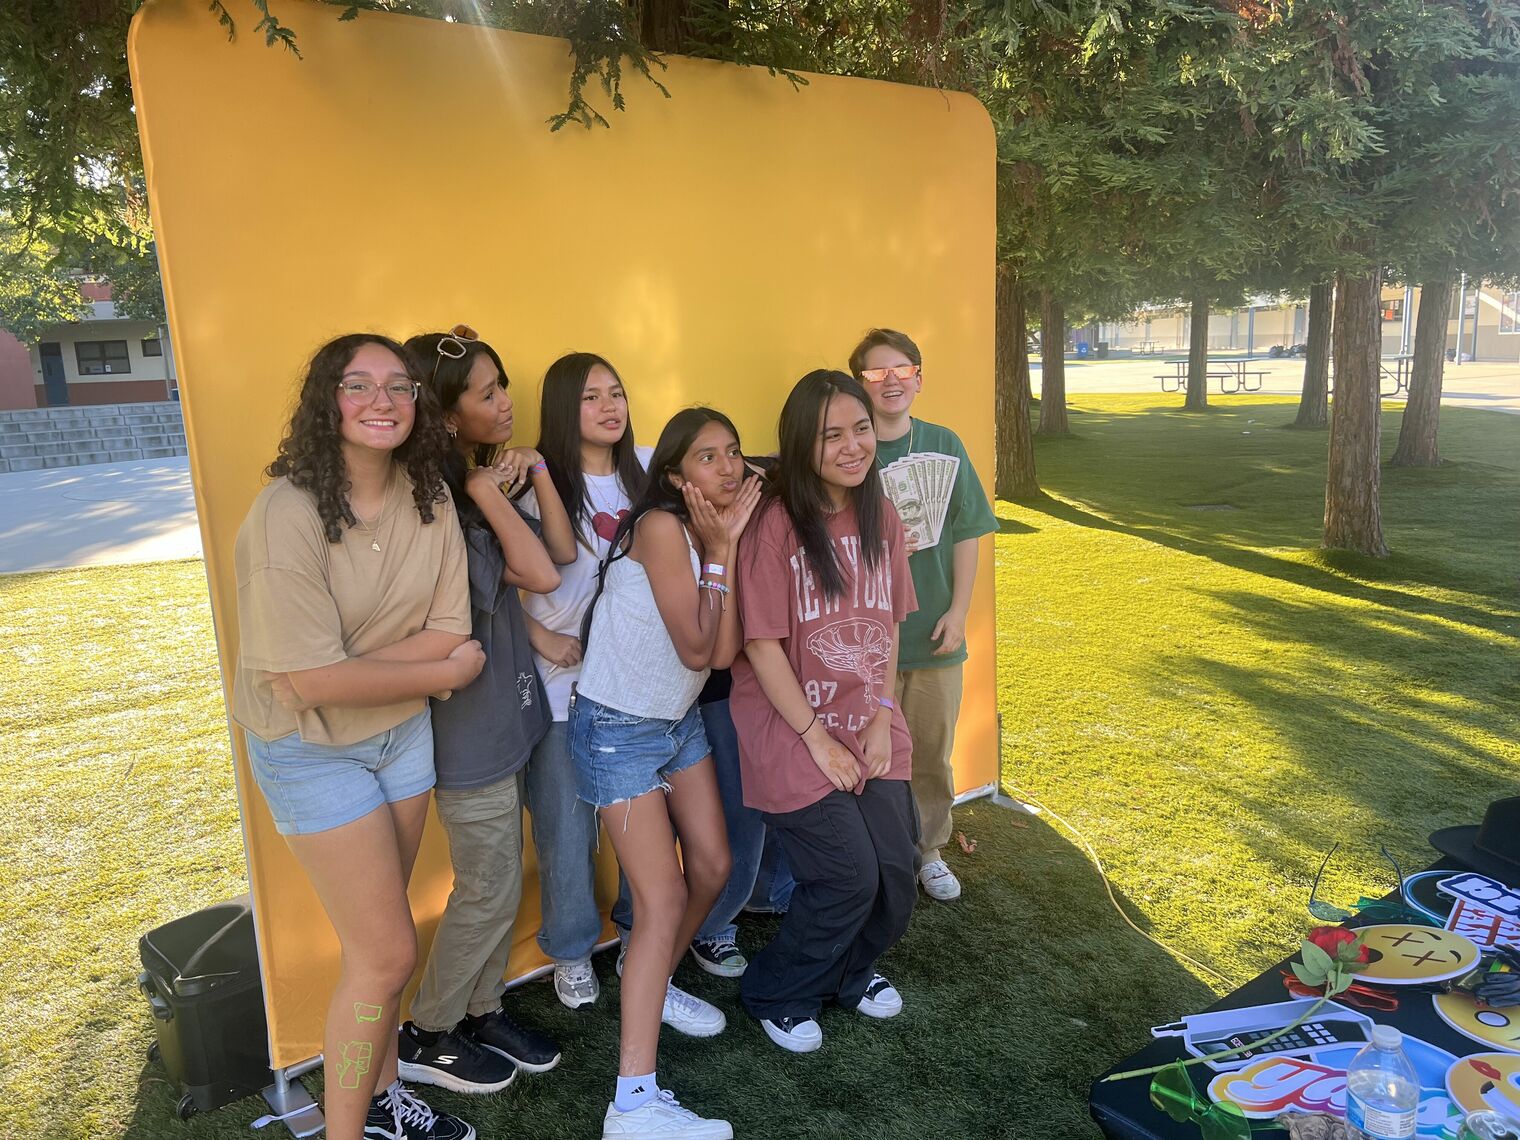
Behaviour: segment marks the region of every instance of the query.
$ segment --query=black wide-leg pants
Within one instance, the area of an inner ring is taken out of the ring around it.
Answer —
[[[916,864],[919,829],[910,783],[902,780],[872,779],[861,793],[835,791],[801,810],[764,816],[778,837],[797,885],[776,937],[751,962],[741,981],[741,996],[747,1010],[758,1019],[816,1017],[827,1000],[851,1009],[858,1005],[875,972],[875,962],[905,934],[916,898]]]

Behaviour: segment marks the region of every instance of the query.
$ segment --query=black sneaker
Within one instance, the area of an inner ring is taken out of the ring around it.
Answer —
[[[362,1136],[375,1140],[476,1140],[476,1131],[472,1126],[448,1114],[435,1112],[397,1080],[371,1101]]]
[[[486,1049],[499,1054],[513,1062],[519,1069],[532,1073],[548,1072],[562,1060],[560,1046],[547,1036],[522,1026],[500,1007],[481,1017],[467,1016],[462,1024],[461,1029]]]
[[[491,1093],[506,1088],[516,1076],[516,1065],[503,1055],[485,1048],[469,1035],[457,1031],[435,1034],[420,1030],[410,1021],[398,1029],[398,1074],[405,1080],[442,1087],[459,1093]]]

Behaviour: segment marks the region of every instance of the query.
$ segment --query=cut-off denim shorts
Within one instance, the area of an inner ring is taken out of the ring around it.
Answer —
[[[569,716],[570,748],[578,798],[599,809],[633,799],[656,789],[669,791],[669,777],[700,762],[711,753],[703,721],[695,703],[680,720],[648,718],[618,711],[578,694],[573,697]]]
[[[391,729],[351,745],[330,745],[303,741],[297,732],[270,742],[246,733],[251,769],[281,835],[309,834],[330,830],[359,819],[387,803],[399,802],[430,790],[435,784],[434,757],[430,710],[426,709]]]

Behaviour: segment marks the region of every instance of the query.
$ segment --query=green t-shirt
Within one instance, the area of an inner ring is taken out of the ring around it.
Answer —
[[[909,555],[909,566],[919,606],[901,625],[898,669],[902,670],[946,667],[964,662],[968,656],[964,644],[956,653],[934,656],[938,644],[929,635],[951,604],[953,589],[953,548],[956,543],[991,533],[998,527],[995,515],[960,439],[948,428],[912,418],[910,431],[897,440],[877,442],[877,464],[884,469],[906,458],[906,464],[883,472],[884,487],[898,508],[907,529],[932,537],[938,520],[938,541],[928,546],[921,536],[919,548]]]

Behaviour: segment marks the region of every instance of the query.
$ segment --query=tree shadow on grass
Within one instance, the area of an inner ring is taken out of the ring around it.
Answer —
[[[1232,567],[1306,588],[1405,611],[1488,628],[1512,640],[1520,638],[1520,631],[1502,629],[1500,618],[1520,616],[1512,601],[1494,594],[1495,611],[1376,584],[1408,582],[1451,590],[1454,583],[1450,566],[1436,559],[1404,554],[1380,560],[1341,551],[1310,552],[1298,558],[1274,556],[1255,549],[1184,536],[1162,528],[1121,523],[1062,500],[1051,499],[1030,505],[1029,509],[1075,525],[1123,534]],[[1502,605],[1508,612],[1495,612]]]
[[[1232,810],[1269,825],[1241,833],[1269,872],[1289,881],[1302,870],[1304,855],[1344,843],[1364,869],[1376,866],[1376,849],[1385,843],[1413,869],[1432,858],[1425,836],[1439,827],[1475,823],[1490,800],[1513,793],[1520,732],[1520,663],[1506,635],[1490,628],[1479,631],[1430,620],[1445,607],[1411,610],[1326,607],[1246,591],[1201,589],[1199,594],[1228,609],[1231,626],[1247,630],[1246,641],[1287,651],[1281,665],[1264,656],[1245,664],[1197,653],[1149,660],[1144,683],[1167,700],[1186,690],[1201,708],[1245,707],[1254,727],[1274,742],[1268,768],[1236,773],[1220,765],[1211,792]]]
[[[906,937],[880,964],[905,997],[905,1012],[886,1022],[831,1008],[823,1013],[824,1047],[813,1055],[790,1055],[772,1045],[738,1003],[737,985],[682,964],[676,983],[723,1008],[730,1021],[723,1035],[700,1041],[662,1032],[659,1077],[699,1113],[727,1116],[739,1136],[823,1136],[845,1140],[920,1140],[924,1137],[1090,1138],[1098,1135],[1088,1116],[1088,1086],[1097,1075],[1148,1041],[1147,1027],[1209,1004],[1215,995],[1174,959],[1127,928],[1108,902],[1097,872],[1080,851],[1043,821],[982,800],[956,810],[955,827],[976,842],[975,852],[948,854],[965,887],[961,900],[944,905],[921,899]],[[426,1088],[427,1100],[472,1122],[482,1137],[570,1140],[596,1134],[616,1073],[618,984],[609,953],[595,959],[604,990],[597,1005],[572,1013],[559,1005],[547,983],[529,983],[509,995],[515,1016],[560,1038],[566,1059],[548,1075],[522,1075],[501,1095],[466,1097]],[[145,1065],[128,1137],[241,1138],[265,1106],[254,1097],[180,1125],[172,1113],[177,1096],[156,1065]],[[741,944],[751,956],[772,936],[778,920],[741,915]]]

